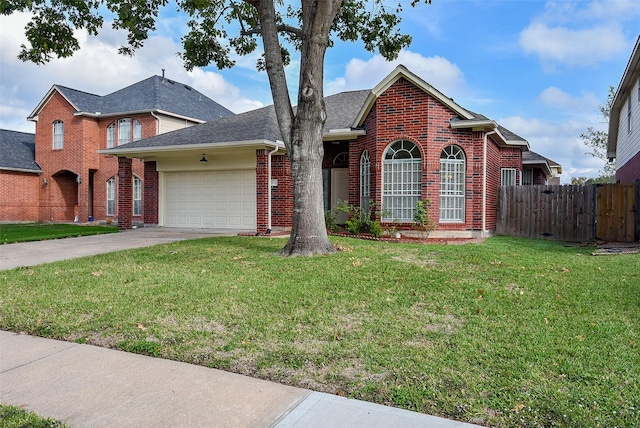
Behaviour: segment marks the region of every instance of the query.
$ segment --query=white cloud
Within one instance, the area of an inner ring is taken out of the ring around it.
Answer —
[[[564,110],[571,115],[582,114],[596,112],[600,101],[594,93],[584,93],[580,96],[573,96],[556,87],[548,87],[539,96],[539,100],[545,105],[554,108]]]
[[[375,55],[368,60],[352,59],[347,65],[344,75],[326,83],[326,91],[328,95],[343,91],[372,88],[391,72],[397,65],[402,64],[414,73],[448,96],[459,96],[466,91],[466,85],[463,74],[459,67],[445,58],[439,56],[431,57],[426,57],[408,50],[402,50],[397,60],[389,62],[379,55]]]
[[[533,23],[521,32],[519,41],[522,48],[526,53],[537,55],[546,71],[553,71],[559,66],[586,66],[609,60],[627,51],[627,42],[619,26],[603,25],[581,30],[575,30],[564,27],[551,27],[542,23]]]
[[[21,44],[27,43],[23,28],[30,19],[30,14],[15,13],[10,16],[0,16],[0,71],[1,75],[0,84],[1,101],[0,116],[0,128],[33,132],[33,124],[25,120],[53,84],[58,84],[100,95],[107,94],[154,75],[160,75],[164,68],[167,77],[189,85],[233,111],[239,112],[262,106],[262,102],[249,95],[243,95],[242,90],[225,79],[221,73],[197,69],[190,73],[184,69],[182,61],[177,55],[181,48],[171,37],[152,36],[145,43],[144,47],[137,51],[132,58],[117,54],[118,47],[127,42],[125,32],[111,29],[110,23],[105,23],[98,37],[92,37],[82,30],[75,32],[81,47],[71,58],[55,59],[43,66],[22,62],[17,59]]]

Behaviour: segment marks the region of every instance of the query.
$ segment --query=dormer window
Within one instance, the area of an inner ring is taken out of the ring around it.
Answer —
[[[58,119],[57,121],[53,122],[53,149],[63,149],[64,145],[64,123]]]

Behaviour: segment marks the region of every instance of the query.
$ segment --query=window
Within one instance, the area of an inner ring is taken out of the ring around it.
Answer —
[[[533,169],[528,168],[530,169],[526,169],[523,171],[522,182],[523,185],[533,185]]]
[[[404,222],[413,222],[417,202],[421,197],[422,160],[420,150],[413,142],[406,140],[399,140],[389,145],[386,149],[383,156],[383,208],[385,212],[384,220],[388,221],[397,220]]]
[[[115,146],[116,134],[115,126],[115,122],[110,124],[107,128],[107,148],[112,148]]]
[[[631,123],[632,118],[631,111],[631,97],[629,97],[627,103],[627,118],[628,130],[627,128],[628,133],[631,133],[631,128],[632,130]]]
[[[116,182],[114,176],[107,181],[107,187],[106,191],[107,197],[107,216],[115,216],[115,206]]]
[[[119,119],[118,122],[118,145],[122,145],[131,142],[131,119]]]
[[[348,166],[349,162],[348,161],[348,153],[346,152],[342,152],[335,156],[334,160],[333,161],[333,165],[339,167],[344,167]]]
[[[138,216],[142,215],[142,181],[139,177],[134,177],[133,196],[133,215]]]
[[[361,156],[360,163],[360,206],[364,211],[364,212],[368,213],[370,209],[370,159],[368,151],[364,150]]]
[[[464,153],[461,147],[452,144],[451,146],[445,147],[440,156],[440,205],[439,218],[440,222],[464,222],[465,212],[465,176],[466,162]]]
[[[62,149],[64,145],[64,123],[58,119],[57,121],[53,122],[53,149]]]
[[[133,122],[133,141],[137,141],[141,139],[142,137],[142,125],[139,121],[135,120]]]
[[[501,171],[501,185],[516,185],[516,176],[517,170],[514,168],[502,168]]]

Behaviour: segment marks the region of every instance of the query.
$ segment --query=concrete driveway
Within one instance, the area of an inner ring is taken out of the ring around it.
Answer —
[[[156,227],[145,227],[108,234],[30,242],[0,245],[0,270],[6,270],[24,266],[31,266],[56,261],[112,252],[134,248],[138,248],[182,240],[193,239],[216,236],[232,236],[244,231],[237,230],[172,228]]]

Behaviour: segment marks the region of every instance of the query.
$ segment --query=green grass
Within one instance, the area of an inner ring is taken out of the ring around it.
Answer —
[[[5,428],[65,428],[67,425],[49,418],[44,418],[37,415],[14,406],[9,406],[0,404],[0,427]]]
[[[34,241],[92,235],[118,232],[117,226],[63,224],[57,223],[50,224],[46,223],[27,223],[25,224],[4,224],[0,225],[0,242],[4,244],[11,243]]]
[[[331,238],[342,251],[335,255],[309,258],[281,258],[274,254],[284,243],[280,239],[224,237],[180,242],[33,267],[0,272],[0,328],[42,336],[99,345],[218,368],[293,385],[484,425],[511,427],[565,426],[640,427],[640,255],[591,256],[592,247],[565,247],[555,242],[498,237],[479,244],[455,245],[392,244],[343,238]]]

